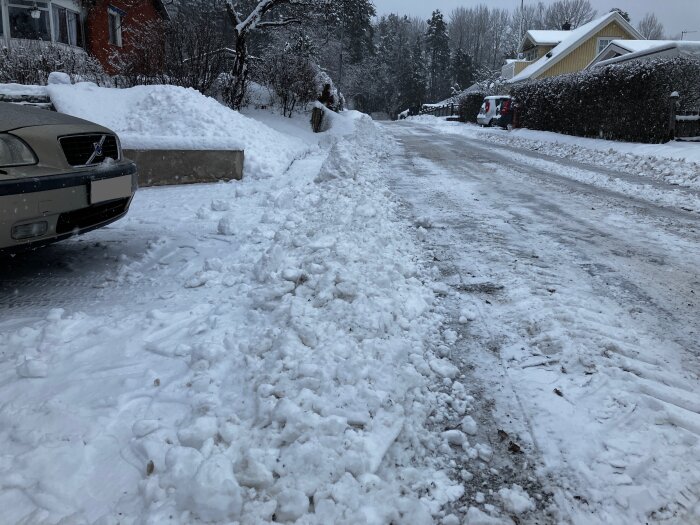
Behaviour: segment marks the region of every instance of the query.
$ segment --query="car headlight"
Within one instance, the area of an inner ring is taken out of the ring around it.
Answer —
[[[0,133],[0,167],[6,167],[32,165],[38,162],[32,150],[20,139],[10,134],[4,134]]]

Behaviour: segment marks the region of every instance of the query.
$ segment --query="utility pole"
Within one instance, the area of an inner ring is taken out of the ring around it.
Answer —
[[[524,0],[521,0],[520,24],[519,37],[520,41],[522,41],[523,36],[524,16]]]
[[[520,26],[519,33],[518,47],[519,47],[521,43],[523,38],[524,16],[524,0],[521,0]],[[519,59],[521,58],[520,54],[518,54],[517,58]]]

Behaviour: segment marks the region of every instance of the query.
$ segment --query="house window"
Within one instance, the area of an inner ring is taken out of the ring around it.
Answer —
[[[56,42],[67,44],[74,46],[82,46],[82,30],[80,18],[80,14],[62,7],[53,6],[54,37]]]
[[[614,39],[615,38],[599,38],[598,41],[598,47],[597,52],[598,54],[604,50]]]
[[[50,33],[48,2],[31,2],[23,0],[13,0],[9,5],[8,12],[10,35],[13,38],[51,41]],[[38,13],[33,16],[33,12]]]
[[[110,7],[108,11],[109,33],[109,43],[113,45],[121,47],[122,45],[122,14],[117,10],[111,7]]]

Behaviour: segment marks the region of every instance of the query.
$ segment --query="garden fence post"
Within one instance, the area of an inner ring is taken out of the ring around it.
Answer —
[[[676,136],[676,118],[677,102],[679,98],[679,94],[676,90],[670,94],[669,99],[669,104],[670,108],[669,113],[669,140],[674,140]]]

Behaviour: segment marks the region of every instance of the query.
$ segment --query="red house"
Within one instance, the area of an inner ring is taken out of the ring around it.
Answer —
[[[0,47],[9,47],[31,45],[37,42],[44,42],[72,49],[79,53],[86,51],[96,56],[108,73],[115,73],[111,59],[116,55],[136,52],[143,47],[144,35],[150,44],[158,40],[158,23],[167,20],[169,16],[162,0],[0,0]]]
[[[162,0],[93,0],[87,9],[86,20],[86,49],[99,60],[108,73],[114,73],[112,59],[115,54],[138,52],[145,36],[152,37],[151,33],[158,30],[158,23],[167,20],[169,16]]]

